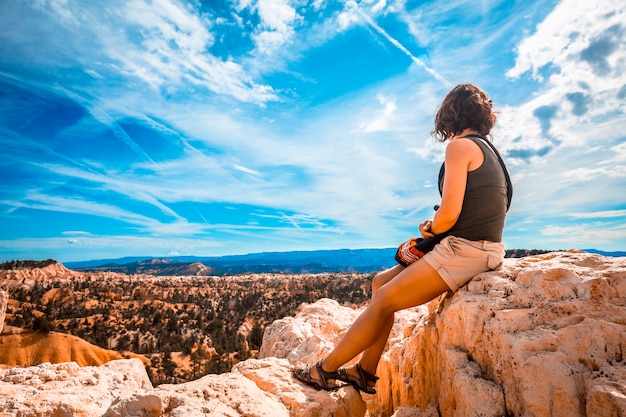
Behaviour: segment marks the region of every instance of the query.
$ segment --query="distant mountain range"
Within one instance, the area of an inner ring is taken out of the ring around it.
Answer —
[[[212,257],[182,256],[168,257],[129,257],[64,263],[65,266],[71,269],[87,271],[109,271],[129,274],[174,275],[233,275],[247,273],[283,273],[290,274],[336,272],[349,272],[372,273],[394,265],[395,248],[384,248],[382,249],[355,249],[279,252],[267,252],[239,255]],[[549,252],[545,250],[512,249],[507,251],[506,257],[516,258]],[[586,248],[586,252],[610,256],[626,256],[626,252],[606,252]]]
[[[128,257],[117,259],[110,259],[63,263],[67,267],[71,269],[90,271],[111,271],[129,274],[138,273],[157,275],[230,275],[249,273],[288,273],[292,274],[332,272],[374,272],[391,266],[395,263],[394,259],[395,249],[389,249],[329,250],[281,252],[266,252],[241,255],[234,255],[215,257],[182,256],[153,258],[147,257]],[[192,269],[189,274],[185,273],[185,268]],[[202,270],[201,265],[205,266],[207,270]]]
[[[584,252],[603,255],[603,256],[618,257],[622,257],[626,256],[626,251],[614,251],[608,252],[610,251],[604,251],[593,249],[583,249]]]

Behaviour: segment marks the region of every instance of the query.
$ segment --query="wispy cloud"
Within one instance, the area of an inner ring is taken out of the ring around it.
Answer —
[[[523,113],[530,124],[524,124],[527,128],[547,122],[548,135],[564,143],[580,145],[585,135],[581,135],[582,126],[590,126],[606,122],[606,117],[615,112],[625,113],[626,105],[617,96],[622,85],[626,85],[626,76],[618,64],[626,59],[625,25],[626,13],[623,6],[607,0],[599,3],[583,3],[570,0],[563,0],[537,28],[536,32],[519,43],[515,66],[508,71],[507,75],[516,79],[529,72],[534,79],[545,83],[544,91],[526,105]],[[553,111],[548,119],[541,120],[535,111],[550,105]],[[523,143],[537,134],[531,131],[530,135],[522,133]],[[618,137],[621,133],[615,132],[612,137]],[[584,106],[580,105],[584,99]]]
[[[383,106],[383,110],[381,114],[366,124],[363,129],[364,132],[375,132],[385,130],[388,128],[392,120],[394,114],[397,109],[397,106],[394,100],[386,98],[384,95],[380,94],[377,97],[378,102]]]
[[[595,212],[585,213],[575,213],[571,214],[572,217],[577,218],[617,218],[622,217],[626,218],[626,209],[622,210],[611,210]]]
[[[82,52],[73,59],[89,61],[97,66],[85,69],[90,74],[98,74],[98,79],[119,78],[119,74],[133,77],[160,91],[167,92],[188,92],[190,88],[205,88],[212,92],[232,97],[241,101],[261,104],[278,98],[271,86],[257,82],[241,63],[231,59],[222,59],[210,53],[214,40],[210,16],[204,16],[188,4],[174,0],[149,2],[142,0],[110,3],[105,10],[94,4],[90,6],[61,2],[37,2],[39,10],[61,19],[60,22],[70,22],[80,37],[65,39],[75,49]],[[87,37],[96,48],[89,50],[84,49],[83,42]],[[85,54],[91,55],[93,60],[85,59]]]
[[[278,51],[295,36],[294,26],[303,19],[289,1],[283,0],[258,0],[249,6],[255,9],[260,19],[260,24],[252,36],[259,54],[272,55]]]
[[[104,7],[98,3],[42,0],[0,3],[0,81],[8,92],[0,97],[0,140],[6,153],[0,157],[0,245],[5,253],[58,247],[64,257],[90,257],[108,247],[125,247],[125,253],[241,253],[253,238],[261,250],[390,246],[412,233],[439,200],[435,180],[446,147],[430,138],[434,113],[453,80],[477,82],[491,94],[500,113],[494,142],[503,150],[515,182],[515,198],[507,226],[507,244],[540,247],[545,243],[574,246],[579,227],[610,231],[623,219],[625,175],[625,76],[618,63],[624,61],[624,7],[607,0],[596,6],[568,0],[543,2],[472,2],[465,0],[429,3],[378,0],[354,2],[244,0],[224,3],[221,7],[181,0],[113,0]],[[48,239],[2,239],[6,236],[20,236],[19,225],[28,224],[31,231],[46,227],[49,218],[81,220],[48,229]],[[620,233],[608,234],[606,246],[615,245]]]
[[[382,28],[367,14],[362,10],[356,2],[349,2],[347,5],[371,27],[393,45],[401,51],[413,61],[417,65],[423,69],[443,85],[450,88],[453,85],[448,81],[435,70],[427,65],[424,61],[415,56],[400,42],[391,36]],[[379,11],[384,3],[380,3],[379,6],[373,8],[373,11]]]
[[[154,223],[154,220],[149,217],[141,215],[122,209],[115,205],[100,203],[78,198],[69,198],[44,194],[34,191],[30,191],[22,201],[0,201],[0,203],[10,205],[16,207],[20,207],[38,210],[53,211],[67,213],[74,213],[78,214],[87,213],[105,218],[114,218],[137,225],[148,225]]]
[[[606,228],[599,224],[582,224],[573,226],[548,226],[542,231],[542,235],[550,239],[551,242],[563,245],[568,245],[564,249],[576,248],[587,249],[604,245],[615,240],[622,240],[626,238],[626,227],[622,225],[621,226]]]

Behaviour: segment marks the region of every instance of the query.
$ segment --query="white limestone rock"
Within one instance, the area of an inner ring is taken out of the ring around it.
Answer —
[[[55,364],[46,363],[36,366],[21,368],[0,369],[0,413],[1,417],[42,416],[74,416],[81,417],[102,416],[113,402],[134,392],[141,392],[152,387],[142,362],[136,358],[109,362],[99,367],[80,367],[74,362]]]
[[[247,360],[236,365],[232,372],[219,375],[208,375],[195,381],[179,384],[165,384],[148,391],[138,393],[122,398],[110,407],[104,417],[146,416],[187,417],[191,416],[266,417],[363,417],[366,411],[365,404],[357,393],[353,389],[331,392],[319,391],[295,382],[291,375],[291,365],[284,359],[268,358],[261,360]]]
[[[626,258],[610,258],[579,252],[563,252],[518,259],[507,259],[502,270],[480,274],[456,294],[430,303],[431,316],[421,325],[415,327],[407,339],[393,346],[384,356],[379,367],[379,393],[368,407],[372,416],[388,416],[399,407],[438,405],[441,416],[490,415],[576,416],[626,415],[626,379],[623,353],[626,347]]]

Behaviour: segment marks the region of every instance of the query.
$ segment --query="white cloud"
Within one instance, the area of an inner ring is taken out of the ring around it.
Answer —
[[[498,130],[504,139],[505,147],[510,156],[517,157],[536,163],[553,155],[557,148],[561,149],[585,146],[603,146],[607,147],[622,139],[626,124],[626,103],[618,97],[626,81],[626,74],[622,69],[626,62],[626,5],[608,0],[597,2],[581,2],[574,0],[563,0],[537,27],[535,32],[520,42],[517,48],[518,53],[515,65],[506,74],[514,80],[521,83],[524,75],[529,74],[542,85],[530,100],[516,107],[506,107],[502,110]],[[599,161],[582,156],[580,169],[573,171],[570,175],[580,178],[581,174],[602,175],[608,171],[597,166]],[[619,169],[612,175],[619,175]]]
[[[94,78],[99,79],[103,79],[104,77],[96,71],[94,70],[88,69],[84,71]]]
[[[626,163],[626,142],[625,142],[611,148],[612,153],[613,153],[612,157],[608,160],[608,163]]]
[[[260,21],[259,25],[255,29],[252,38],[255,42],[257,51],[263,55],[272,55],[280,51],[283,46],[291,41],[295,34],[294,27],[303,19],[291,4],[289,0],[257,0],[254,2],[250,2],[246,4],[240,4],[239,10],[246,8],[250,8],[257,11]]]
[[[406,55],[417,65],[446,87],[452,87],[451,83],[444,78],[439,72],[432,68],[423,60],[417,57],[404,45],[397,39],[393,37],[373,20],[372,18],[356,5],[354,9],[354,12],[361,16],[368,25],[394,46]]]
[[[261,31],[253,36],[258,52],[264,55],[271,55],[275,52],[289,40],[292,36],[294,32],[268,31]]]
[[[79,25],[79,22],[72,11],[69,6],[69,0],[35,0],[33,3],[34,7],[45,11],[49,9],[50,10],[61,19],[64,23],[69,24],[76,26]]]
[[[90,236],[91,234],[90,232],[82,231],[78,231],[73,230],[69,231],[66,231],[62,232],[62,235],[71,236]]]
[[[260,177],[262,176],[261,172],[236,164],[233,167],[234,169],[255,177]]]
[[[18,202],[9,202],[5,201],[4,204],[38,210],[56,211],[66,213],[88,213],[92,215],[122,220],[133,224],[146,226],[155,223],[153,219],[121,208],[114,205],[91,201],[81,198],[63,197],[47,195],[36,191],[28,191],[23,200]]]
[[[120,0],[108,2],[106,9],[99,3],[72,2],[61,0],[40,0],[32,5],[53,15],[55,19],[42,21],[40,26],[48,38],[47,42],[50,47],[65,53],[37,55],[36,59],[45,60],[47,65],[51,59],[58,59],[57,66],[64,67],[68,65],[68,60],[77,60],[76,64],[87,67],[86,74],[103,81],[122,80],[126,83],[132,82],[132,78],[140,80],[158,92],[163,91],[169,94],[188,94],[191,88],[203,89],[241,101],[261,104],[278,98],[271,86],[255,81],[256,69],[247,67],[244,58],[221,58],[211,54],[210,49],[215,43],[215,36],[212,30],[214,21],[200,13],[193,5],[176,0]],[[72,25],[67,25],[67,19],[72,21]]]
[[[362,20],[358,11],[358,6],[356,2],[352,1],[347,1],[344,6],[344,8],[339,14],[337,18],[338,23],[340,31],[345,31],[354,25],[359,24]]]
[[[609,27],[624,24],[625,4],[609,0],[602,0],[594,2],[583,2],[575,0],[563,0],[547,17],[543,22],[538,25],[535,33],[522,41],[518,47],[518,54],[515,67],[509,70],[507,75],[514,78],[518,77],[531,70],[534,78],[542,79],[540,70],[547,65],[554,65],[567,68],[567,62],[578,56],[595,41],[602,37]]]
[[[283,32],[289,31],[293,25],[294,21],[300,17],[292,6],[290,5],[288,0],[257,0],[257,6],[258,12],[263,26],[267,27],[268,29]]]
[[[626,217],[626,210],[608,210],[604,211],[585,213],[573,213],[569,216],[576,218],[613,218]]]
[[[135,30],[135,25],[143,29],[139,35],[142,40],[142,44],[130,43],[120,49],[118,44],[110,45],[109,54],[123,63],[128,72],[135,75],[154,87],[162,87],[168,84],[183,84],[187,83],[206,88],[219,94],[230,95],[241,101],[262,102],[277,99],[271,87],[258,84],[248,75],[242,65],[232,60],[223,61],[210,54],[208,50],[214,41],[214,35],[209,32],[209,22],[190,11],[185,9],[183,5],[166,0],[160,0],[156,5],[140,0],[129,2],[119,15],[130,24],[129,31]]]
[[[375,4],[374,3],[370,9],[372,13],[378,13],[382,11],[386,6],[387,4],[386,0],[378,0]]]
[[[364,132],[368,133],[386,130],[389,126],[392,121],[394,113],[396,112],[397,108],[395,100],[386,98],[383,94],[378,94],[377,97],[378,102],[384,107],[381,113],[378,117],[374,117],[370,122],[364,124],[363,129]]]
[[[210,21],[202,17],[175,0],[154,0],[150,2],[143,0],[133,0],[126,3],[124,8],[119,12],[126,20],[143,28],[148,31],[144,35],[144,43],[149,44],[152,38],[158,42],[173,43],[178,49],[200,53],[213,44],[215,36],[209,31]],[[158,49],[160,45],[156,44],[154,48]]]
[[[103,48],[82,56],[86,84],[83,91],[68,87],[62,91],[112,130],[116,138],[137,154],[125,169],[114,170],[103,161],[76,160],[44,149],[56,161],[36,168],[49,170],[46,181],[87,184],[104,192],[106,204],[74,198],[56,199],[45,195],[45,187],[21,203],[44,210],[78,210],[120,219],[141,232],[200,234],[218,229],[248,237],[261,230],[264,239],[322,246],[326,241],[280,232],[280,228],[367,237],[366,245],[391,245],[409,227],[431,214],[438,195],[434,182],[446,146],[429,138],[433,114],[448,84],[444,77],[461,78],[486,68],[474,63],[491,54],[490,47],[522,18],[520,14],[478,36],[468,34],[468,46],[436,41],[443,35],[423,22],[460,9],[476,14],[488,12],[500,2],[454,1],[416,7],[409,17],[402,1],[371,0],[359,3],[331,4],[260,0],[240,1],[236,8],[244,13],[223,18],[226,23],[239,19],[242,51],[229,58],[213,53],[232,28],[218,35],[217,20],[204,17],[193,2],[135,0],[115,3],[102,17],[75,2],[57,2],[82,26],[84,36]],[[485,70],[484,78],[519,91],[510,102],[522,103],[502,106],[495,143],[507,153],[516,188],[512,220],[515,225],[549,225],[548,234],[556,239],[559,229],[569,238],[578,232],[541,217],[597,220],[618,218],[620,210],[608,211],[604,207],[622,207],[625,172],[624,103],[615,99],[625,75],[612,69],[622,68],[624,43],[594,25],[610,25],[616,17],[586,19],[577,5],[571,22],[563,20],[561,27],[545,24],[519,44],[519,58],[509,74],[517,76],[505,84],[501,73]],[[260,77],[288,70],[291,62],[358,24],[382,47],[399,50],[416,63],[408,69],[399,64],[397,74],[373,81],[371,86],[314,106],[298,100],[264,108],[263,103],[279,99],[278,93]],[[194,224],[184,218],[182,206],[197,202],[211,204],[218,202],[267,207],[270,214],[258,220],[274,220],[282,226],[271,228],[249,220],[240,225],[212,224],[198,211],[204,223]],[[145,113],[169,127],[148,126],[150,130],[173,129],[176,145],[170,160],[151,159],[150,147],[115,125],[120,119],[149,120]],[[392,20],[397,12],[419,37],[417,44],[427,45],[423,52],[397,30],[378,17],[383,13]],[[64,242],[103,244],[104,240],[67,232]],[[563,47],[542,49],[534,62],[533,50],[555,37],[570,42]],[[198,252],[191,242],[176,241],[168,251]],[[441,48],[456,67],[441,65]],[[314,28],[302,19],[313,13],[307,7],[315,8]],[[160,221],[141,216],[143,206]],[[41,0],[39,6],[50,9],[54,2]],[[74,132],[90,134],[84,124]],[[446,35],[458,42],[459,32]],[[251,107],[235,101],[262,104]],[[534,76],[544,81],[526,83]],[[621,19],[624,11],[613,5]],[[356,245],[346,237],[346,247]],[[281,209],[289,214],[273,215]]]
[[[626,178],[626,166],[614,166],[608,167],[584,167],[573,169],[563,173],[563,178],[568,179],[572,182],[596,181],[603,178]]]
[[[569,248],[574,247],[582,249],[595,248],[614,242],[623,241],[626,239],[626,227],[622,226],[616,227],[604,227],[600,224],[589,223],[587,224],[581,224],[573,226],[550,226],[543,228],[541,234],[553,242],[559,242],[562,244],[567,244]]]
[[[50,164],[42,164],[41,167],[56,175],[59,175],[67,179],[77,179],[91,183],[105,193],[111,192],[127,197],[131,200],[155,207],[168,217],[175,220],[182,220],[180,216],[162,202],[161,198],[168,195],[168,190],[164,187],[161,193],[155,193],[154,189],[159,187],[149,183],[155,176],[147,176],[141,180],[134,179],[132,175],[128,178],[115,171],[100,173],[96,173],[89,169],[83,169]],[[30,201],[26,207],[56,211],[76,213],[83,212],[110,218],[123,219],[134,224],[145,224],[150,223],[150,219],[139,214],[122,209],[112,204],[105,204],[98,201],[90,201],[86,199],[80,199],[47,195],[37,191],[31,191],[26,194],[25,201]]]
[[[223,254],[232,254],[233,249],[228,247],[228,242],[221,242],[213,240],[169,236],[165,237],[154,236],[148,237],[142,237],[130,235],[111,236],[94,235],[77,239],[57,238],[25,238],[10,240],[0,240],[0,252],[8,254],[15,253],[28,259],[40,259],[51,258],[65,262],[89,259],[100,259],[104,257],[117,258],[134,254],[142,256],[163,256],[173,252],[197,255],[212,255],[221,250]],[[235,251],[245,249],[238,247]]]

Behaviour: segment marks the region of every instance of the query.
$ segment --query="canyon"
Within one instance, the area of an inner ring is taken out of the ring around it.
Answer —
[[[258,351],[252,357],[238,360],[227,372],[204,375],[186,382],[154,384],[141,357],[111,358],[102,364],[81,366],[76,361],[46,362],[0,368],[0,416],[230,416],[351,417],[570,416],[606,417],[626,415],[626,363],[623,356],[626,345],[626,258],[613,258],[577,251],[566,251],[506,260],[501,269],[480,274],[457,292],[445,294],[425,305],[398,313],[388,345],[378,369],[377,395],[360,394],[349,386],[333,392],[317,391],[294,380],[290,369],[297,361],[312,362],[329,352],[364,308],[367,276],[352,275],[353,287],[343,287],[353,298],[353,302],[335,300],[329,287],[325,293],[309,282],[317,277],[285,279],[295,289],[308,285],[310,298],[299,303],[295,311],[267,321]],[[42,281],[72,280],[73,272],[51,264],[51,271],[31,270],[29,279],[7,272],[0,280],[0,324],[4,336],[16,329],[4,322],[14,319],[15,303],[11,297],[21,286]],[[289,284],[282,293],[268,292],[285,299]],[[321,280],[327,286],[335,282],[327,276]],[[118,289],[120,300],[129,295]],[[250,276],[248,290],[255,278]],[[99,302],[107,304],[109,297]]]
[[[70,270],[60,263],[47,263],[42,267],[29,267],[0,271],[0,288],[6,288],[11,295],[6,315],[7,330],[0,337],[0,364],[24,366],[49,361],[74,360],[80,365],[100,365],[113,358],[136,357],[143,361],[153,384],[187,382],[209,373],[224,373],[241,360],[255,357],[260,347],[264,328],[274,320],[293,314],[299,305],[327,297],[349,305],[361,305],[369,298],[368,287],[371,275],[352,273],[295,274],[244,274],[224,277],[212,276],[158,276],[143,274],[125,274],[113,272],[87,272]],[[27,346],[23,349],[10,348],[19,345]]]

